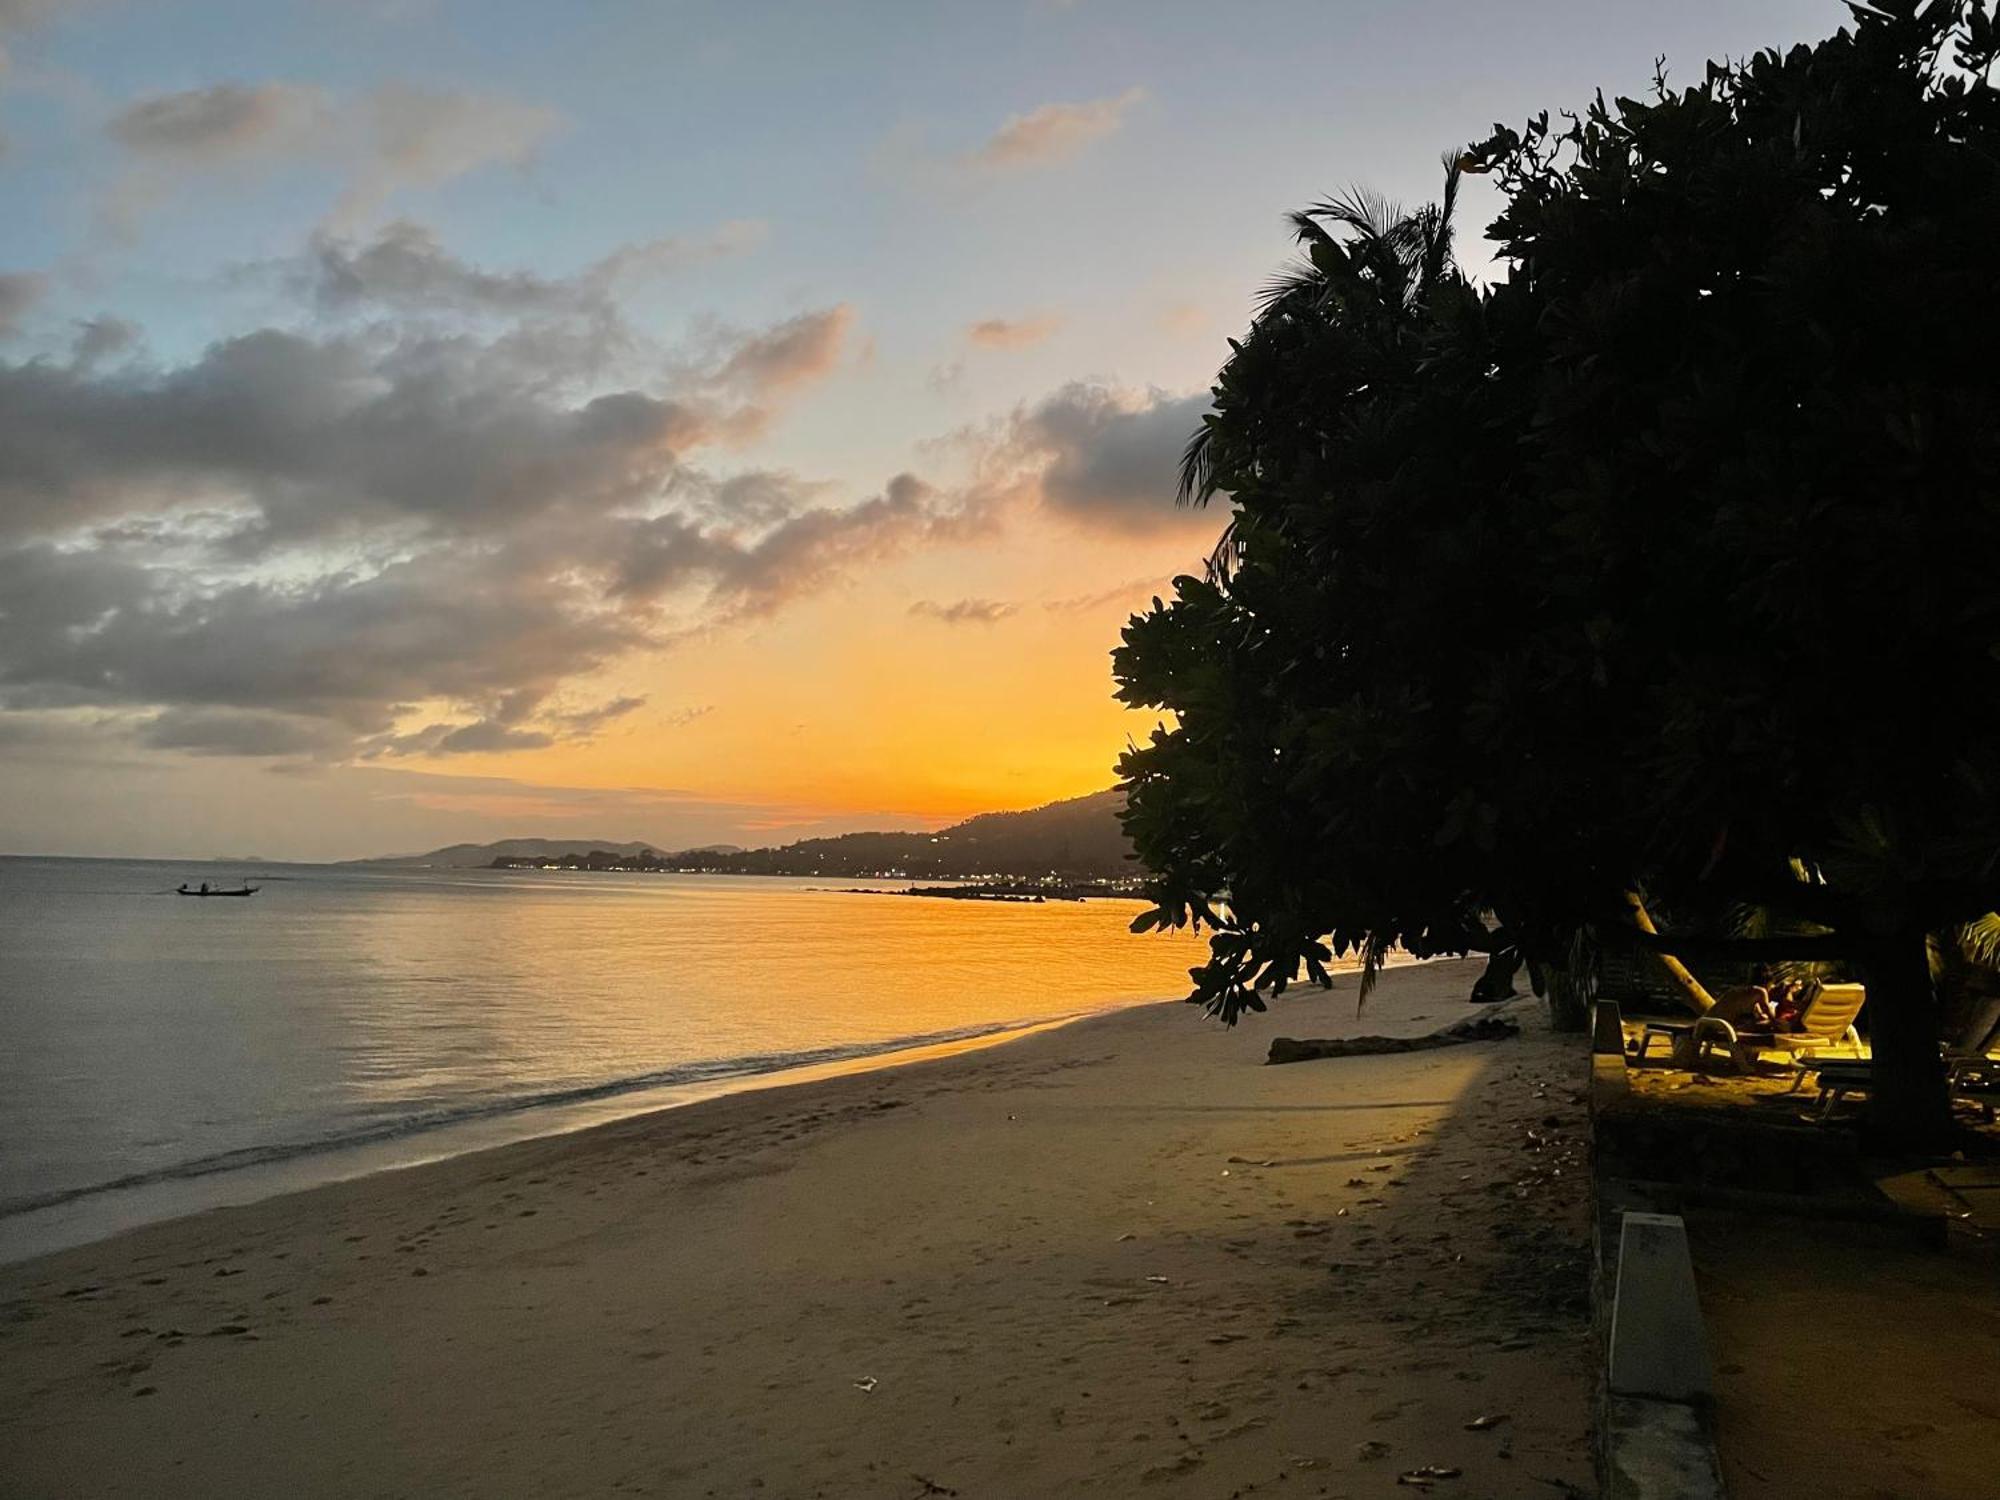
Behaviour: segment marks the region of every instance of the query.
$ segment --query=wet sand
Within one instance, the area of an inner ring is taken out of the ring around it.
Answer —
[[[1230,1034],[1179,1004],[1124,1010],[968,1056],[737,1096],[141,1229],[99,1244],[0,1269],[0,1495],[693,1496],[1397,1495],[1397,1475],[1430,1464],[1463,1470],[1434,1492],[1498,1498],[1588,1492],[1589,1352],[1581,1040],[1550,1036],[1529,1002],[1521,1038],[1417,1053],[1261,1067],[1272,1035],[1416,1034],[1464,1017],[1474,966],[1440,965],[1391,972],[1356,1022],[1353,981],[1286,999]]]

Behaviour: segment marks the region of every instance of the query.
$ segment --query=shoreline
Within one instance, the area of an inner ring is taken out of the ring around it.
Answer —
[[[1547,1033],[1530,1001],[1516,1040],[1270,1069],[1261,1060],[1272,1034],[1417,1034],[1461,1018],[1476,964],[1392,969],[1356,1021],[1353,975],[1230,1033],[1178,1002],[1120,1008],[977,1052],[730,1096],[128,1231],[111,1239],[0,1269],[0,1492],[189,1495],[266,1490],[278,1474],[293,1495],[910,1494],[924,1481],[968,1496],[1098,1492],[1217,1495],[1278,1485],[1300,1496],[1394,1487],[1397,1473],[1430,1463],[1463,1468],[1467,1494],[1541,1496],[1589,1480],[1585,1173],[1555,1171],[1539,1140],[1583,1141],[1579,1043]]]
[[[105,1183],[52,1193],[0,1213],[0,1267],[98,1242],[128,1231],[329,1185],[350,1182],[697,1105],[714,1099],[906,1066],[992,1047],[1133,1006],[1118,1002],[1100,1009],[921,1038],[898,1038],[880,1045],[858,1044],[834,1057],[700,1076],[695,1063],[686,1079],[586,1086],[559,1095],[504,1102],[433,1123],[419,1120],[320,1142],[245,1148],[244,1160],[215,1164],[200,1159]],[[1180,1003],[1143,1000],[1135,1005]]]
[[[920,1063],[1012,1042],[1047,1030],[1130,1009],[1186,1002],[1172,999],[1117,1000],[1055,1016],[994,1022],[929,1034],[833,1046],[761,1067],[762,1057],[701,1060],[646,1075],[465,1108],[441,1118],[418,1116],[319,1140],[267,1143],[212,1157],[184,1161],[105,1181],[29,1195],[0,1203],[0,1267],[93,1243],[133,1229],[336,1183],[346,1182],[703,1103],[711,1099]],[[1453,960],[1391,960],[1390,968]]]

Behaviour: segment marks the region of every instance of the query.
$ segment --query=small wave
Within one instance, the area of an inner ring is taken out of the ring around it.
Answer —
[[[82,1186],[0,1199],[0,1217],[32,1212],[107,1193],[211,1175],[410,1137],[448,1126],[681,1085],[756,1076],[975,1039],[1078,1018],[1087,1011],[1069,1015],[989,1023],[874,1042],[697,1061],[608,1081],[471,1104],[430,1110],[374,1125],[305,1140],[245,1147]]]

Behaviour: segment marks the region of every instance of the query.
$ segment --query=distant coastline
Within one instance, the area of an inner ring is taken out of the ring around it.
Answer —
[[[986,882],[1031,881],[1046,890],[1048,883],[1136,882],[1137,870],[1120,820],[1122,793],[1109,790],[1024,811],[985,814],[933,832],[877,831],[807,839],[780,846],[750,849],[724,843],[669,851],[649,843],[516,837],[487,844],[459,844],[422,854],[352,863],[436,868],[541,869],[638,873],[694,873]]]
[[[1090,899],[1136,899],[1140,894],[1140,880],[1133,878],[1121,880],[1000,880],[969,882],[947,886],[915,886],[899,891],[886,891],[874,888],[851,888],[847,894],[904,896],[967,901],[983,901],[1039,904],[1050,901],[1079,902]]]

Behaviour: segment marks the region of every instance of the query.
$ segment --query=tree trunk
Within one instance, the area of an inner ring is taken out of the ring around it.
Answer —
[[[1580,984],[1570,970],[1558,965],[1550,965],[1547,970],[1547,985],[1546,1000],[1553,1029],[1559,1032],[1580,1032],[1589,1028],[1591,996],[1586,985]]]
[[[1868,998],[1867,1020],[1875,1067],[1864,1131],[1871,1149],[1894,1154],[1937,1154],[1948,1150],[1953,1131],[1946,1075],[1941,1055],[1938,1004],[1931,978],[1925,935],[1915,934],[1896,939],[1872,951],[1862,967]]]
[[[1662,952],[1659,957],[1671,977],[1680,988],[1684,1002],[1699,1017],[1715,1007],[1716,1000],[1677,957]],[[1625,893],[1636,926],[1643,932],[1655,936],[1660,935],[1641,897],[1636,890]]]

